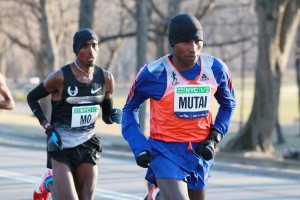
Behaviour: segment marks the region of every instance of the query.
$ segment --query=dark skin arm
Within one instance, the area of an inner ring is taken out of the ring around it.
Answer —
[[[115,89],[115,84],[113,75],[109,72],[104,70],[105,84],[105,88],[106,90],[105,95],[105,99],[111,99],[113,97],[114,87]]]
[[[0,76],[0,99],[4,99],[2,100],[0,100],[0,109],[12,110],[15,106],[15,103],[10,91],[6,84],[5,79],[1,73]]]

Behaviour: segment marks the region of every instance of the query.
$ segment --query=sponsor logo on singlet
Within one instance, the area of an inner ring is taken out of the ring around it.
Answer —
[[[200,81],[206,81],[210,79],[204,74],[203,73],[200,79]]]
[[[179,84],[177,80],[177,76],[176,78],[177,74],[173,71],[171,75],[172,81],[172,85],[178,85]]]
[[[68,94],[71,96],[76,96],[78,93],[78,89],[75,85],[75,87],[73,91],[70,85],[68,88]]]
[[[93,94],[97,93],[100,89],[101,91],[102,87],[100,87],[94,90],[94,88],[91,89],[91,94]]]

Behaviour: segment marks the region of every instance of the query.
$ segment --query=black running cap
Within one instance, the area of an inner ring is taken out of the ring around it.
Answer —
[[[92,40],[96,40],[98,43],[98,38],[97,34],[93,31],[87,28],[83,28],[75,33],[73,39],[73,52],[77,55],[82,47],[84,46],[87,41]]]
[[[170,46],[173,47],[176,43],[184,41],[191,40],[195,39],[204,41],[203,40],[203,31],[201,23],[194,16],[190,14],[179,14],[171,18],[169,25],[169,33],[168,37]]]

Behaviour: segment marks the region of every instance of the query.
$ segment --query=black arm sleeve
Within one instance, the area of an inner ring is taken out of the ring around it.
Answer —
[[[111,124],[113,123],[110,118],[111,111],[113,106],[113,100],[111,99],[104,99],[102,103],[102,117],[103,121],[107,124]]]
[[[46,120],[46,118],[43,112],[39,102],[38,101],[38,100],[47,96],[50,94],[45,88],[43,85],[43,83],[40,84],[28,93],[27,98],[27,100],[28,104],[32,111],[35,116],[36,116],[40,123],[41,124],[43,120]]]

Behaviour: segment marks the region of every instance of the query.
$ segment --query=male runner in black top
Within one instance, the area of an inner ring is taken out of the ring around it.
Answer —
[[[113,103],[112,99],[115,86],[113,75],[109,72],[95,65],[96,60],[98,53],[98,37],[91,29],[81,29],[73,36],[73,50],[76,55],[76,59],[71,63],[52,73],[38,86],[28,93],[28,103],[34,114],[44,128],[47,135],[47,150],[51,158],[51,162],[46,163],[48,168],[52,168],[55,190],[58,199],[93,199],[98,177],[98,169],[97,165],[101,151],[101,144],[99,138],[96,136],[95,123],[101,109],[102,111],[102,118],[105,123],[109,124],[121,122],[121,113],[120,109],[113,109]],[[51,93],[52,112],[50,124],[44,115],[38,100],[49,95]],[[44,177],[46,184],[51,181],[51,173],[50,172]],[[42,198],[47,199],[47,195]],[[39,193],[38,189],[35,193]]]

